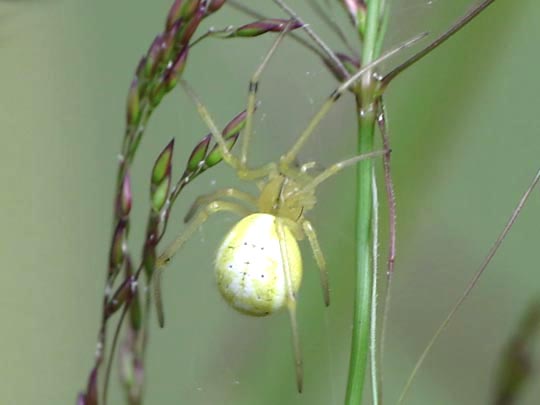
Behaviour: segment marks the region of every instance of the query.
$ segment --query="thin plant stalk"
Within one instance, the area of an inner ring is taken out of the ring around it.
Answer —
[[[364,161],[357,164],[356,227],[356,275],[354,299],[353,327],[346,399],[345,403],[349,405],[356,405],[362,403],[368,356],[370,345],[371,307],[373,268],[372,246],[373,240],[372,236],[373,192],[372,182],[373,162]],[[360,154],[372,152],[374,148],[374,138],[376,118],[374,89],[375,85],[373,76],[368,73],[363,78],[356,93],[356,108],[359,125],[357,153]],[[368,64],[377,58],[376,50],[379,32],[380,0],[371,0],[368,5],[367,12],[366,28],[362,53],[362,64]]]

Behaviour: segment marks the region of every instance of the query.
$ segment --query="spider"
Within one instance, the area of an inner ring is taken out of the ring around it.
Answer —
[[[218,288],[223,297],[235,309],[250,316],[265,316],[286,307],[289,313],[295,362],[297,388],[301,393],[303,384],[303,365],[296,316],[296,296],[301,284],[302,272],[302,258],[297,241],[307,239],[319,270],[325,306],[329,306],[330,298],[325,258],[319,244],[316,231],[305,214],[316,205],[316,190],[319,185],[345,168],[365,159],[376,158],[390,151],[384,150],[363,154],[335,163],[316,175],[310,173],[317,162],[297,164],[298,153],[322,119],[344,92],[366,73],[371,74],[378,63],[416,42],[418,38],[406,42],[360,70],[334,90],[289,150],[281,156],[278,162],[272,162],[254,169],[247,165],[248,148],[252,133],[252,121],[256,106],[256,97],[260,76],[286,33],[285,29],[278,37],[251,78],[249,85],[245,128],[239,157],[232,154],[207,109],[185,80],[181,83],[196,105],[199,113],[221,149],[223,161],[233,169],[241,180],[255,181],[259,191],[257,196],[232,188],[224,188],[199,197],[194,201],[185,218],[187,227],[158,258],[154,280],[155,297],[159,323],[163,327],[163,310],[161,298],[161,281],[162,271],[176,253],[211,215],[224,211],[231,212],[242,217],[227,234],[217,251],[215,267]]]

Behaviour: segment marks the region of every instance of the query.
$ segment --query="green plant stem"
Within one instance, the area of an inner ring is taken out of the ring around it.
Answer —
[[[371,176],[373,164],[370,159],[359,163],[357,167],[357,204],[356,239],[357,243],[355,297],[354,308],[352,341],[346,403],[352,405],[359,405],[362,399],[367,365],[367,357],[369,350],[371,298],[372,280],[373,275],[372,266],[371,232],[372,220],[372,193]],[[359,154],[373,150],[374,118],[373,114],[369,120],[364,117],[360,120],[359,131],[360,136],[358,150]]]
[[[373,272],[372,243],[373,190],[372,185],[373,161],[361,161],[357,166],[356,245],[356,271],[355,292],[352,339],[346,399],[345,403],[349,405],[358,405],[362,403],[370,342],[371,308]],[[372,152],[374,144],[375,120],[374,85],[372,75],[368,72],[363,78],[356,91],[357,114],[359,123],[358,142],[358,154]],[[362,56],[363,66],[369,63],[377,57],[376,52],[379,30],[380,0],[371,0],[368,4],[367,19]]]

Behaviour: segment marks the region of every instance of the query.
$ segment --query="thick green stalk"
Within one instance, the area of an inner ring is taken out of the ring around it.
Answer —
[[[373,189],[372,182],[373,164],[372,160],[364,160],[357,165],[356,246],[356,274],[352,340],[346,400],[347,405],[358,405],[362,403],[370,343],[370,331],[372,284],[373,273],[372,240]],[[357,114],[359,123],[358,144],[358,154],[373,152],[375,124],[374,85],[371,75],[368,72],[363,78],[356,91]],[[379,30],[380,0],[371,0],[368,4],[367,17],[362,56],[363,65],[370,63],[377,57],[376,52]]]

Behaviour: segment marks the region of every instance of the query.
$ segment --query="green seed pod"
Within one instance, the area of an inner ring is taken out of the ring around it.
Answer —
[[[171,176],[169,171],[166,177],[161,183],[156,185],[154,184],[152,185],[151,194],[151,205],[153,210],[158,213],[164,206],[168,198],[171,182]]]
[[[156,249],[154,239],[155,241],[155,234],[152,234],[149,238],[148,236],[145,245],[143,255],[143,263],[147,277],[150,279],[152,275],[155,268],[156,258]]]
[[[139,117],[140,108],[139,107],[139,89],[138,82],[137,78],[134,78],[131,85],[128,93],[127,104],[127,126],[132,126],[138,121]]]
[[[285,30],[285,29],[292,30],[299,28],[303,25],[297,21],[293,21],[285,19],[266,19],[247,24],[236,29],[226,36],[229,37],[255,37],[263,34],[269,32],[281,32]]]
[[[172,161],[172,155],[174,148],[174,139],[172,139],[166,147],[162,151],[156,160],[152,171],[152,175],[151,179],[152,185],[160,185],[163,181],[171,171]]]
[[[158,66],[161,62],[163,58],[164,53],[163,38],[161,34],[157,35],[149,48],[145,60],[145,66],[144,73],[146,78],[152,77]]]
[[[212,135],[208,134],[199,142],[193,150],[188,160],[186,167],[186,174],[190,174],[196,171],[204,161],[208,150],[209,145]]]
[[[124,255],[126,248],[125,243],[125,239],[127,226],[127,222],[121,219],[118,223],[114,233],[110,251],[110,272],[116,273],[117,269],[120,267],[124,259]]]
[[[117,217],[122,218],[127,218],[130,212],[132,205],[132,195],[130,177],[129,173],[126,168],[120,191],[117,197],[116,212]]]
[[[207,156],[205,160],[205,166],[209,168],[216,165],[223,160],[223,157],[219,145],[216,144],[212,149]],[[239,133],[235,133],[225,140],[226,145],[229,150],[233,147],[239,137]]]
[[[241,112],[230,121],[223,130],[224,138],[227,138],[232,135],[236,133],[241,131],[244,127],[247,114],[246,110],[245,110]]]

